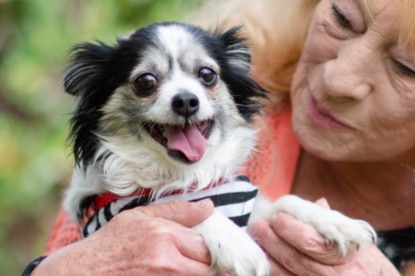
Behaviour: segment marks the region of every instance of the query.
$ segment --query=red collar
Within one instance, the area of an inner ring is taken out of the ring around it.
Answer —
[[[118,195],[110,192],[107,192],[96,197],[94,201],[93,207],[95,211],[99,210],[100,209],[108,204],[113,202],[119,199],[135,196],[139,197],[140,196],[149,196],[151,193],[152,189],[150,188],[139,188],[131,194],[123,196]],[[219,181],[215,182],[212,183],[205,188],[202,190],[204,190],[215,187],[224,183],[227,182],[226,180],[221,178]],[[185,191],[181,189],[177,189],[172,191],[167,194],[170,195],[180,194],[184,192]],[[189,189],[189,193],[190,192],[194,191],[195,189],[193,187]]]

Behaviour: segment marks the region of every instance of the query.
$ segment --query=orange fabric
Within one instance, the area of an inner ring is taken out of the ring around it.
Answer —
[[[263,194],[267,195],[271,199],[275,199],[285,194],[289,193],[294,179],[296,167],[300,151],[299,143],[293,132],[291,121],[291,109],[288,105],[279,111],[268,112],[266,117],[261,122],[257,149],[247,163],[244,172],[250,179],[255,184],[259,187]],[[67,215],[62,208],[58,216],[49,239],[44,253],[47,255],[69,244],[81,239],[79,228]]]
[[[261,123],[257,149],[248,162],[244,173],[250,178],[252,182],[258,186],[262,193],[266,195],[273,200],[281,196],[289,193],[294,179],[297,163],[300,152],[300,148],[299,143],[293,131],[291,121],[291,107],[287,105],[280,110],[269,112],[267,114]]]
[[[61,208],[49,238],[47,242],[45,250],[43,255],[48,255],[57,250],[63,247],[81,239],[80,229],[76,223],[72,220],[69,217],[62,208]]]

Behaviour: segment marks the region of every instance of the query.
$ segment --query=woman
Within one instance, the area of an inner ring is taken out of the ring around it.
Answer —
[[[226,9],[222,9],[228,24],[243,23],[253,49],[254,76],[269,90],[273,91],[266,117],[257,123],[262,127],[259,153],[253,157],[247,170],[253,181],[273,199],[288,191],[313,201],[324,197],[331,206],[351,217],[363,219],[371,223],[379,233],[380,241],[379,246],[387,256],[376,246],[365,246],[346,258],[336,255],[335,249],[326,248],[324,241],[312,228],[285,214],[279,214],[268,221],[260,222],[250,228],[251,233],[268,254],[272,266],[271,273],[277,275],[398,275],[398,270],[409,272],[415,253],[414,247],[415,204],[414,196],[415,136],[415,9],[413,1],[383,0],[326,0],[316,1],[293,0],[245,1],[230,1]],[[106,272],[110,269],[145,273],[204,274],[208,270],[209,256],[199,237],[186,227],[194,225],[211,213],[212,205],[207,201],[197,204],[175,202],[171,204],[139,208],[118,216],[90,238],[78,242],[52,253],[34,270],[33,275],[54,271],[68,257],[74,258],[72,268],[84,272],[91,268]],[[61,227],[49,244],[69,236],[62,231],[70,228]],[[319,203],[328,206],[324,199]],[[96,248],[105,248],[98,253]]]

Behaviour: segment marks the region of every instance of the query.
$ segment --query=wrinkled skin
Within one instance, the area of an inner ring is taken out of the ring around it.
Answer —
[[[122,212],[98,231],[89,237],[68,246],[48,256],[34,271],[31,275],[207,275],[210,263],[210,257],[201,235],[189,228],[201,222],[213,212],[213,203],[208,200],[196,203],[182,202],[175,201],[165,204],[137,208]]]
[[[400,1],[390,0],[370,1],[373,20],[364,17],[364,9],[358,5],[361,1],[322,0],[318,5],[311,23],[306,43],[294,77],[291,92],[293,111],[293,126],[302,146],[308,152],[327,161],[357,162],[381,161],[391,159],[406,161],[415,151],[415,50],[398,44],[398,35],[400,28]]]
[[[270,222],[263,221],[250,226],[249,230],[251,234],[268,254],[271,267],[270,271],[272,275],[317,275],[321,276],[346,275],[400,275],[393,265],[388,261],[375,245],[366,245],[360,248],[355,253],[348,256],[341,256],[335,246],[330,248],[327,247],[324,240],[316,231],[313,227],[297,220],[288,214],[281,213],[271,218]],[[316,203],[329,208],[325,200],[321,200]]]

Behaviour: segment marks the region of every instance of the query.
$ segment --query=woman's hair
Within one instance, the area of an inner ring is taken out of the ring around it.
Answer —
[[[400,0],[402,3],[403,8],[402,9],[401,26],[399,36],[399,43],[406,46],[409,46],[415,49],[415,1],[413,0]]]
[[[316,5],[320,1],[316,0],[264,0],[260,1],[246,0],[230,0],[226,1],[213,1],[201,9],[203,14],[197,13],[196,17],[189,20],[203,26],[224,28],[238,25],[242,25],[242,34],[247,40],[248,45],[252,53],[252,62],[253,66],[252,75],[262,86],[270,92],[270,98],[273,104],[279,103],[286,98],[290,89],[292,78],[304,44],[312,14]]]
[[[272,92],[270,97],[274,105],[282,101],[289,93],[293,75],[300,57],[314,10],[319,0],[229,0],[225,1],[211,1],[201,9],[201,13],[196,13],[196,17],[191,19],[192,22],[211,27],[228,27],[238,25],[243,25],[243,34],[246,38],[252,52],[253,76],[263,87]],[[399,41],[402,45],[415,47],[415,0],[394,0],[402,2],[402,24],[399,36]],[[362,0],[366,11],[370,18],[370,5],[372,0]]]
[[[415,0],[394,0],[401,2],[402,6],[401,15],[401,21],[398,39],[398,44],[415,49]],[[366,9],[366,13],[368,17],[372,17],[371,11],[370,7],[372,2],[377,0],[361,0],[364,5],[363,5]]]

